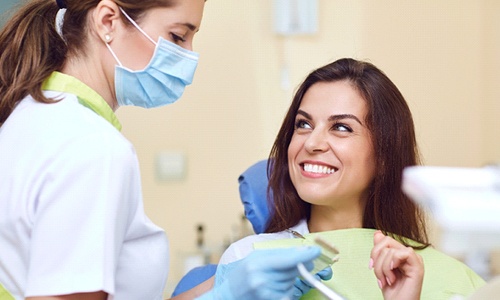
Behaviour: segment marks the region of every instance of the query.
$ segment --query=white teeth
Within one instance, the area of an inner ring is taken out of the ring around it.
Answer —
[[[335,172],[335,170],[331,168],[324,166],[309,164],[304,164],[304,170],[307,172],[316,173],[327,174],[331,174]]]

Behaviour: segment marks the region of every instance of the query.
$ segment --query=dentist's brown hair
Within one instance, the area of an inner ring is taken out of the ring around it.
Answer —
[[[55,101],[44,96],[41,89],[43,81],[50,76],[53,71],[60,71],[69,56],[85,55],[88,35],[90,34],[88,18],[91,11],[99,4],[100,0],[65,0],[66,8],[62,30],[63,38],[56,32],[55,21],[59,8],[56,0],[31,0],[17,11],[4,26],[0,33],[0,126],[4,123],[19,101],[30,95],[37,101],[45,103],[51,103]],[[124,9],[131,18],[137,21],[149,9],[157,7],[169,7],[175,5],[176,0],[113,0],[116,4]],[[130,23],[124,19],[124,24]]]

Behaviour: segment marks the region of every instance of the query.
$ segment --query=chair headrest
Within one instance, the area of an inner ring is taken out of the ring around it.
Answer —
[[[265,230],[269,216],[269,210],[267,196],[268,181],[267,168],[268,159],[265,159],[257,162],[242,173],[238,178],[240,198],[244,206],[244,211],[245,215],[252,225],[255,233],[261,233]],[[271,195],[270,194],[272,200],[272,193]]]

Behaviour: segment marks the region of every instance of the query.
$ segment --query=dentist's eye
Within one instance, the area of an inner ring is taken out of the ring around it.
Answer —
[[[173,33],[171,33],[172,40],[176,43],[181,43],[186,41],[183,37]]]

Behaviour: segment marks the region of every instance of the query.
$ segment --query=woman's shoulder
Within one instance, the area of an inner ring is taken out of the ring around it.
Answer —
[[[51,104],[40,103],[28,96],[20,102],[4,124],[0,127],[1,135],[0,140],[3,145],[14,145],[11,151],[3,151],[2,155],[8,160],[10,156],[16,161],[10,164],[13,169],[22,170],[31,173],[47,174],[52,170],[45,166],[60,166],[64,169],[80,167],[89,172],[87,164],[107,169],[110,164],[118,168],[125,167],[129,170],[138,170],[137,156],[133,145],[114,127],[102,117],[90,109],[79,104],[77,97],[70,94],[65,94],[61,101]],[[96,162],[101,162],[97,166]]]
[[[264,233],[251,235],[243,238],[237,241],[232,243],[225,251],[220,259],[220,263],[225,264],[233,262],[241,259],[245,257],[251,253],[254,249],[254,244],[263,242],[276,240],[283,239],[292,238],[293,236],[290,232],[286,231],[280,231],[282,232],[270,233]]]
[[[469,269],[469,267],[458,259],[439,250],[432,246],[430,246],[416,252],[421,255],[424,260],[425,264],[431,263],[434,265],[440,265],[440,267],[445,267],[443,266],[454,268],[464,269]]]
[[[484,285],[485,283],[484,279],[482,278],[468,266],[458,259],[457,259],[430,246],[422,250],[416,251],[423,257],[425,269],[423,294],[430,293],[429,296],[434,295],[433,293],[437,291],[451,295],[455,294],[464,295],[468,295],[478,288]]]
[[[90,109],[80,104],[77,97],[71,94],[63,93],[46,92],[46,96],[59,100],[58,102],[47,104],[35,101],[32,97],[28,96],[20,102],[4,125],[5,131],[18,136],[32,136],[31,143],[39,143],[38,147],[44,150],[44,146],[54,147],[58,144],[67,145],[82,139],[90,139],[98,143],[110,143],[114,145],[113,149],[129,149],[133,152],[131,143],[112,125],[102,117]]]

